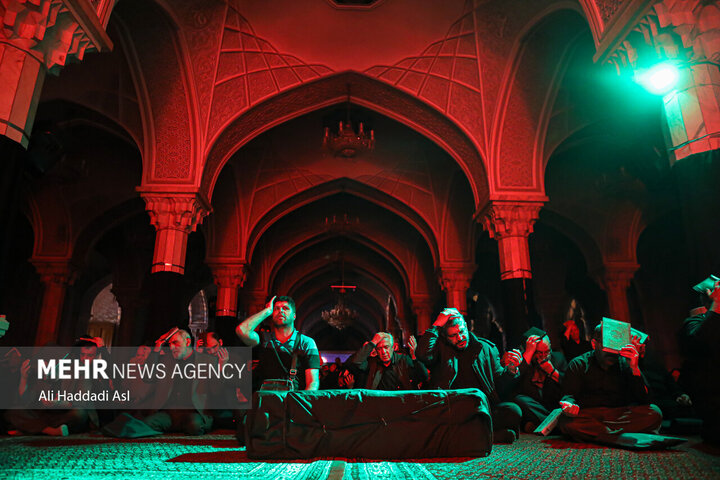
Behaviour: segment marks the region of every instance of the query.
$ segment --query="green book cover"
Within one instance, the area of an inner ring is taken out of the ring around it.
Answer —
[[[603,317],[602,322],[602,339],[603,351],[614,353],[618,353],[622,348],[630,343],[631,334],[631,327],[629,323]]]

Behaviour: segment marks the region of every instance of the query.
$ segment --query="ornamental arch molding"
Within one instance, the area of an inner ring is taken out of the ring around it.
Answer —
[[[488,185],[483,153],[461,127],[443,114],[419,99],[383,82],[356,72],[345,72],[309,82],[274,96],[246,111],[229,122],[209,144],[200,187],[201,193],[211,199],[220,172],[235,152],[260,134],[280,124],[316,110],[346,102],[348,85],[351,89],[351,103],[379,113],[404,125],[426,137],[446,151],[462,170],[470,186],[476,208],[488,199]]]

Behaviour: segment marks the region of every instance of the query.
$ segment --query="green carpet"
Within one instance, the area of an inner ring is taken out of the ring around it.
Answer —
[[[385,461],[359,461],[351,459],[327,459],[290,462],[261,462],[248,459],[244,448],[239,448],[231,434],[215,434],[199,438],[179,435],[170,435],[154,438],[122,441],[94,435],[80,435],[63,438],[33,437],[0,437],[0,478],[37,479],[47,480],[62,479],[197,479],[241,478],[250,480],[261,479],[312,479],[353,480],[398,479],[445,480],[462,478],[549,479],[601,478],[606,479],[720,479],[720,449],[707,449],[695,439],[673,450],[654,452],[637,452],[569,442],[558,438],[546,438],[524,435],[514,445],[496,445],[489,457],[474,459],[464,458],[389,462]]]

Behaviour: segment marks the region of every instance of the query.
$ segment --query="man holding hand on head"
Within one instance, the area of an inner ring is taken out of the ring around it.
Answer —
[[[557,405],[561,397],[561,381],[567,366],[564,356],[559,352],[553,352],[550,340],[546,332],[536,327],[533,327],[523,334],[526,339],[522,362],[519,368],[520,376],[513,401],[519,405],[523,413],[523,430],[527,433],[534,431]]]
[[[433,324],[419,339],[416,355],[430,370],[430,388],[446,389],[477,388],[487,396],[491,409],[495,443],[512,443],[518,436],[522,410],[515,404],[510,402],[501,402],[499,391],[504,391],[515,383],[517,370],[523,355],[517,350],[509,351],[507,368],[501,365],[498,350],[492,342],[478,337],[468,330],[464,317],[457,309],[447,308],[442,311]]]
[[[313,339],[298,332],[294,326],[296,315],[295,301],[290,297],[284,296],[279,297],[273,296],[264,309],[248,318],[237,326],[236,333],[245,345],[254,347],[253,358],[258,360],[257,369],[253,371],[253,376],[259,376],[259,380],[274,379],[290,379],[297,389],[318,390],[320,361],[319,352]],[[266,318],[271,318],[271,331],[260,334],[255,331]]]
[[[717,371],[720,360],[720,282],[716,277],[712,276],[694,287],[697,292],[702,294],[703,298],[704,308],[695,310],[693,315],[685,320],[679,335],[681,350],[686,355],[686,361],[682,370],[681,382],[687,387],[695,405],[703,421],[702,437],[705,442],[716,445],[720,445],[720,415],[717,410],[720,403],[720,384]]]
[[[650,404],[648,387],[639,367],[639,356],[636,347],[631,344],[625,345],[618,354],[602,350],[602,324],[596,327],[591,342],[593,350],[577,357],[570,362],[563,381],[563,397],[560,403],[563,413],[559,419],[559,427],[563,433],[578,441],[593,442],[632,448],[667,446],[678,443],[675,438],[637,434],[656,434],[661,426],[662,414],[657,406]]]
[[[409,355],[395,351],[393,336],[386,332],[378,332],[370,342],[365,343],[361,349],[352,356],[349,362],[349,366],[352,372],[364,374],[364,382],[357,383],[355,387],[377,390],[407,390],[416,389],[418,384],[426,381],[428,377],[426,367],[420,362],[414,359]],[[410,337],[409,344],[411,354],[414,354],[416,343],[414,337]],[[374,351],[375,355],[371,356]]]

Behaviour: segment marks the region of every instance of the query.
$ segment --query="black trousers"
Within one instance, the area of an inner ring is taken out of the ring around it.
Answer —
[[[577,441],[614,444],[618,436],[624,433],[652,433],[657,434],[660,428],[662,420],[662,413],[656,405],[638,405],[638,406],[580,408],[579,416],[573,417],[562,415],[559,420],[559,426],[562,432]]]
[[[546,406],[532,397],[525,395],[517,395],[513,400],[520,408],[522,412],[522,424],[531,423],[537,426],[549,415],[550,411]]]
[[[522,411],[518,405],[512,402],[502,402],[491,407],[491,414],[493,425],[493,431],[497,431],[506,429],[513,430],[518,437],[519,435],[519,428],[522,415]]]

